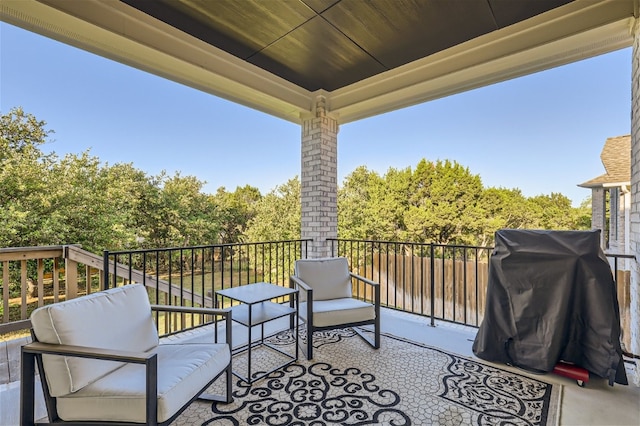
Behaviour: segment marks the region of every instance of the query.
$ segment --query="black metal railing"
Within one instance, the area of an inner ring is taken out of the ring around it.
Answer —
[[[620,316],[621,338],[621,344],[624,352],[630,357],[631,343],[631,261],[635,260],[635,256],[630,254],[623,254],[605,253],[611,266],[615,284]]]
[[[165,305],[210,307],[214,306],[214,292],[221,289],[233,287],[259,282],[268,282],[285,286],[289,286],[289,277],[293,270],[295,260],[307,257],[309,239],[250,243],[223,244],[189,247],[162,248],[126,251],[104,251],[105,290],[106,289],[134,282],[144,284],[149,292],[151,303]],[[186,316],[182,314],[169,314],[157,320],[161,335],[166,335],[202,325],[204,321],[196,316]]]
[[[479,327],[484,317],[490,258],[494,247],[485,247],[388,241],[328,239],[332,256],[346,256],[354,272],[380,283],[382,304],[388,308],[430,317],[431,326],[438,320],[475,327]],[[616,285],[620,310],[623,344],[630,340],[630,268],[626,260],[636,258],[632,255],[607,253]],[[371,301],[371,295],[361,293],[360,289],[356,289],[356,297]]]
[[[489,262],[494,247],[488,247],[389,241],[328,239],[331,256],[346,256],[353,271],[381,284],[381,302],[384,307],[427,317],[433,326],[439,320],[478,328],[484,317],[489,270]],[[307,257],[309,240],[280,241],[110,252],[104,252],[105,288],[138,281],[148,287],[152,303],[185,306],[214,306],[213,294],[216,290],[265,281],[287,286],[296,259]],[[608,253],[618,291],[623,335],[628,339],[630,335],[629,310],[629,269],[619,265],[623,260],[634,259],[632,255]],[[162,334],[168,334],[201,325],[201,321],[194,317],[177,316],[177,318],[157,318]],[[367,294],[365,288],[356,287],[355,297],[370,301],[374,295]]]
[[[329,239],[332,256],[346,256],[353,271],[381,284],[381,304],[388,308],[430,317],[433,326],[436,319],[478,327],[483,318],[489,264],[489,260],[493,247],[487,247],[388,241]],[[356,297],[370,299],[369,295],[356,293]]]
[[[67,250],[66,274],[76,271],[71,262],[82,263],[88,277],[95,271],[101,272],[94,291],[134,282],[142,283],[148,288],[152,303],[182,306],[213,306],[213,294],[216,290],[264,281],[287,286],[296,259],[308,257],[308,245],[312,240],[291,240],[251,243],[225,244],[191,247],[105,252],[102,259],[75,248]],[[493,248],[390,241],[327,239],[332,256],[347,256],[354,271],[381,284],[382,303],[385,307],[431,318],[432,325],[438,320],[478,327],[483,319],[490,258]],[[628,348],[630,343],[630,265],[634,255],[607,253],[616,285],[621,319],[622,341]],[[16,284],[20,289],[21,298],[10,298],[8,291],[10,261],[5,253],[2,265],[2,278],[4,317],[15,302],[26,298],[27,286],[24,276]],[[161,326],[163,335],[199,325],[198,319],[175,314],[175,318],[164,318]],[[34,268],[39,272],[34,280],[39,288],[38,297],[45,293],[42,289],[49,285],[42,268]],[[373,295],[365,293],[365,288],[356,287],[355,296],[364,300],[371,300]],[[3,324],[13,330],[16,326],[5,318]],[[57,287],[58,274],[53,274],[53,289]],[[23,302],[18,308],[24,311],[27,305]],[[16,261],[25,269],[24,259]]]

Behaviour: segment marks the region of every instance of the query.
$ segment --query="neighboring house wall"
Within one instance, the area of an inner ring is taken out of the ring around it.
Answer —
[[[640,354],[640,268],[638,264],[640,257],[640,19],[636,19],[633,29],[634,40],[632,54],[631,103],[631,188],[633,202],[630,209],[631,213],[630,248],[636,259],[632,262],[631,285],[631,351],[636,354]],[[640,369],[636,368],[635,384],[640,386]]]
[[[601,230],[601,245],[608,254],[619,254],[639,256],[640,219],[638,215],[639,203],[638,183],[640,179],[639,160],[640,150],[638,136],[638,121],[640,88],[634,79],[634,112],[636,119],[632,121],[636,130],[630,135],[611,137],[606,140],[600,156],[606,172],[601,175],[579,185],[592,190],[592,228]],[[627,351],[638,354],[640,345],[640,300],[640,286],[638,265],[636,259],[617,258],[607,256],[615,273],[622,331],[622,343]],[[636,68],[633,75],[638,77],[638,49],[634,50]],[[631,380],[640,385],[640,375],[636,374]],[[632,205],[630,190],[634,190],[634,200]]]
[[[596,229],[601,231],[601,245],[606,252],[617,254],[629,254],[629,235],[630,195],[625,185],[624,187],[600,188],[592,188],[592,224],[591,229]],[[609,215],[608,220],[606,213],[608,205]]]
[[[629,244],[629,229],[630,203],[630,194],[626,187],[610,189],[610,222],[608,251],[612,253],[622,253],[626,254],[630,253]],[[623,268],[625,271],[629,268]]]
[[[619,246],[620,240],[618,237],[619,222],[618,218],[619,210],[619,204],[618,194],[620,191],[616,188],[610,188],[609,191],[609,203],[610,211],[609,226],[608,243],[607,248],[613,252],[613,248]]]
[[[592,192],[592,229],[601,230],[601,246],[610,253],[621,254],[630,254],[628,240],[630,210],[629,189],[631,178],[631,135],[623,135],[607,138],[600,156],[603,165],[605,169],[605,173],[579,185],[585,188],[590,188]]]

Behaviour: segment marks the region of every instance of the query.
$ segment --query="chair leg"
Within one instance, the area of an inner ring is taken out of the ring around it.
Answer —
[[[34,373],[35,365],[35,356],[32,354],[27,354],[23,350],[21,360],[21,377],[20,400],[20,409],[21,425],[28,426],[35,424],[34,414],[35,410],[35,377]]]
[[[229,403],[233,402],[232,391],[233,379],[232,366],[231,362],[230,362],[226,370],[226,402]]]
[[[369,336],[365,335],[365,332],[357,327],[352,327],[353,331],[363,340],[368,344],[375,349],[380,349],[380,330],[378,326],[374,324],[374,334],[373,338]]]
[[[311,360],[313,357],[313,330],[310,324],[308,322],[307,325],[307,343],[306,354],[307,360]]]

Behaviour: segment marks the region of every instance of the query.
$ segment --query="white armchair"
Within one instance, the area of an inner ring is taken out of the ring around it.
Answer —
[[[21,372],[21,425],[34,425],[35,366],[37,362],[41,378],[50,423],[94,424],[147,425],[169,424],[194,400],[200,398],[231,402],[232,373],[231,366],[231,314],[229,310],[183,307],[151,306],[144,285],[132,284],[38,308],[31,314],[33,343],[23,346]],[[211,343],[160,344],[151,310],[167,310],[177,312],[188,312],[222,317],[226,322],[225,343],[215,343],[213,337]],[[226,377],[225,396],[201,395],[222,374]]]
[[[374,325],[374,334],[373,339],[366,337],[357,328],[353,329],[368,343],[376,349],[380,347],[380,287],[378,283],[350,272],[347,259],[343,257],[334,258],[308,259],[296,260],[294,274],[290,278],[291,286],[299,289],[300,293],[299,317],[305,322],[307,330],[306,357],[311,360],[313,356],[313,331],[370,325]],[[366,302],[352,297],[352,279],[371,287],[373,291],[373,303]]]

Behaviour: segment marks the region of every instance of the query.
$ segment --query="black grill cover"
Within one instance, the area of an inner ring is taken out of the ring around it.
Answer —
[[[610,266],[600,246],[600,231],[569,231],[509,230],[495,232],[495,248],[490,261],[485,314],[473,345],[474,354],[484,360],[508,364],[538,372],[550,372],[559,361],[569,362],[586,369],[591,373],[609,380],[609,384],[628,384],[620,344],[620,316],[614,281]]]

